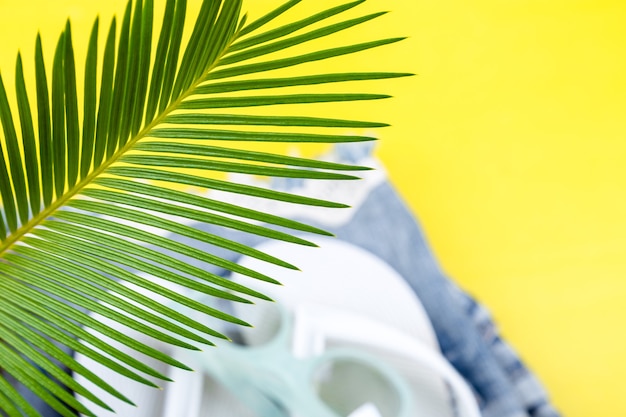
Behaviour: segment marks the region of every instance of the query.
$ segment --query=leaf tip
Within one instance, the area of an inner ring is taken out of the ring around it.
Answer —
[[[122,395],[121,394],[118,398],[127,404],[132,406],[135,407],[137,406],[137,404],[128,398]]]
[[[181,363],[177,363],[175,366],[179,367],[181,369],[186,371],[193,372],[193,369],[189,367],[188,366]]]
[[[358,171],[371,171],[375,170],[375,168],[366,166],[355,166],[354,169]]]

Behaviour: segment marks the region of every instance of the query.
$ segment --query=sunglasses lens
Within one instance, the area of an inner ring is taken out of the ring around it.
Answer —
[[[349,358],[329,360],[314,373],[313,382],[314,387],[320,399],[331,409],[340,416],[344,417],[354,415],[355,411],[367,408],[376,409],[378,413],[373,415],[379,415],[383,417],[396,417],[399,412],[400,396],[389,379],[375,368],[364,362]]]

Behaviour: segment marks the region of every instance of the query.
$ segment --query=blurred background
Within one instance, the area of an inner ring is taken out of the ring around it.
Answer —
[[[381,139],[377,150],[393,181],[424,226],[434,250],[446,271],[463,287],[491,309],[504,334],[546,385],[557,407],[568,417],[626,415],[624,388],[626,376],[626,172],[626,129],[624,114],[626,102],[626,3],[616,0],[444,0],[370,0],[359,8],[366,11],[391,10],[387,15],[340,38],[345,42],[391,36],[409,36],[404,42],[348,59],[354,68],[415,72],[416,77],[371,85],[373,91],[394,94],[394,99],[342,109],[342,117],[384,121],[394,125],[377,132]],[[89,27],[99,13],[103,32],[113,13],[121,14],[126,0],[91,1],[72,0],[15,2],[0,0],[0,68],[6,84],[12,84],[16,50],[21,49],[27,62],[32,62],[35,34],[41,30],[48,59],[67,16],[71,17],[79,63],[83,60]],[[243,3],[252,20],[283,1],[279,0],[249,0]],[[295,9],[303,15],[340,2],[333,0],[305,1]],[[28,77],[34,66],[26,64]]]

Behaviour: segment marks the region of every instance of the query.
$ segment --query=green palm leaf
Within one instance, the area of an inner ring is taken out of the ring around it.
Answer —
[[[1,76],[0,87],[0,284],[0,410],[10,416],[39,415],[4,378],[9,373],[64,416],[95,414],[66,392],[69,388],[102,407],[109,407],[62,371],[64,365],[122,401],[131,401],[51,342],[58,342],[133,380],[152,385],[147,376],[168,380],[163,374],[101,340],[99,334],[172,366],[187,368],[184,364],[96,320],[84,311],[97,313],[124,326],[169,344],[195,349],[225,335],[179,312],[175,306],[186,306],[211,317],[245,326],[249,324],[145,277],[160,278],[195,292],[245,304],[267,296],[182,261],[179,254],[256,279],[277,283],[272,278],[163,235],[182,236],[288,268],[296,267],[246,245],[184,225],[185,221],[204,222],[294,244],[313,245],[296,233],[328,234],[322,230],[281,217],[177,190],[176,186],[184,185],[300,204],[341,208],[343,204],[232,182],[223,175],[227,173],[327,180],[356,179],[350,172],[368,169],[253,150],[248,142],[279,142],[339,143],[373,140],[369,136],[347,135],[332,129],[385,127],[385,123],[319,117],[256,113],[249,109],[276,105],[359,101],[388,98],[381,94],[280,92],[283,88],[404,77],[404,73],[362,72],[277,76],[271,72],[308,62],[324,60],[394,43],[402,38],[382,39],[273,59],[271,54],[346,30],[382,15],[378,13],[348,18],[342,16],[364,1],[342,4],[302,20],[265,30],[268,24],[301,1],[292,0],[248,25],[240,15],[242,0],[204,0],[187,41],[183,42],[187,6],[185,0],[167,0],[162,26],[153,26],[153,0],[130,0],[121,21],[111,20],[102,55],[98,55],[99,23],[96,19],[88,42],[82,93],[79,97],[70,22],[59,38],[50,69],[45,65],[41,37],[37,37],[35,57],[35,105],[31,105],[21,55],[17,59],[16,73],[17,115],[12,108]],[[132,284],[171,301],[165,305],[125,284]],[[325,24],[332,17],[339,22]]]

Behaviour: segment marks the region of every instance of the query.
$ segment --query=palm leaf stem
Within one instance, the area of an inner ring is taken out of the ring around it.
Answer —
[[[109,167],[118,161],[154,128],[165,121],[169,114],[180,107],[183,100],[189,96],[200,84],[204,82],[204,78],[216,67],[220,59],[224,54],[230,44],[239,36],[236,31],[231,37],[212,64],[205,70],[204,74],[200,76],[185,90],[160,114],[156,117],[147,125],[134,137],[130,139],[110,157],[106,159],[103,163],[86,176],[73,187],[63,194],[29,221],[14,232],[10,234],[0,247],[0,255],[11,249],[12,246],[39,225],[56,211],[81,192],[84,188],[93,183],[95,179],[102,175]]]

